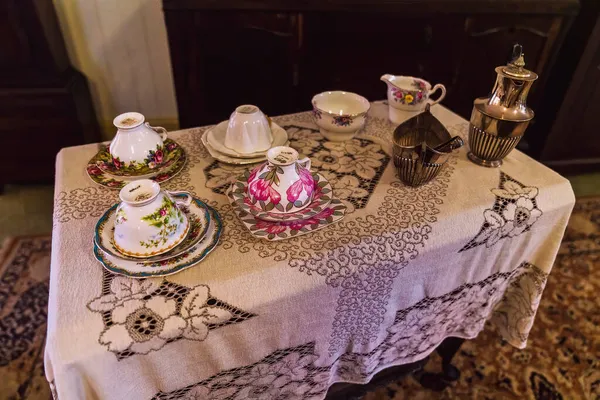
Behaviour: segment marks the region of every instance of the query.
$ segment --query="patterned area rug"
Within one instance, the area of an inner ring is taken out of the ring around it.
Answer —
[[[600,198],[578,200],[571,218],[555,264],[549,277],[533,327],[529,336],[527,349],[519,350],[499,340],[498,335],[489,328],[483,332],[474,340],[465,342],[453,362],[461,371],[462,375],[459,381],[444,391],[439,393],[424,390],[413,377],[390,385],[366,396],[365,400],[412,399],[533,399],[537,400],[582,399],[600,399]],[[441,361],[438,355],[434,355],[425,369],[432,372],[439,372]]]
[[[527,348],[520,351],[500,341],[494,331],[486,330],[475,340],[465,343],[453,361],[462,373],[461,379],[443,392],[437,393],[423,389],[412,377],[380,389],[366,396],[364,400],[429,399],[590,399],[600,399],[600,285],[600,198],[578,200],[556,263],[547,284]],[[0,378],[0,399],[51,399],[50,391],[43,374],[43,347],[45,339],[50,248],[50,237],[28,237],[6,240],[0,252]],[[426,369],[435,372],[440,363],[439,357],[433,356]]]
[[[46,334],[46,325],[49,279],[50,253],[50,236],[28,237],[8,239],[4,242],[0,251],[0,378],[0,399],[51,399],[50,390],[43,371],[43,353]]]

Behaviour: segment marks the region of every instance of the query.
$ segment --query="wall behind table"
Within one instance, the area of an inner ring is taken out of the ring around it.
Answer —
[[[74,66],[88,77],[98,120],[101,125],[105,140],[114,137],[115,129],[112,125],[113,118],[122,112],[135,111],[141,112],[151,124],[160,125],[170,130],[178,128],[178,118],[165,24],[160,0],[54,0],[55,5],[71,61]]]

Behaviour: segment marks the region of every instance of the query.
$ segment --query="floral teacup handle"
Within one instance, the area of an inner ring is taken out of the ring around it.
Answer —
[[[149,128],[155,131],[160,134],[163,141],[165,141],[167,138],[167,131],[165,128],[157,126],[158,127],[154,127],[152,126],[147,122],[144,124]]]
[[[437,100],[433,100],[429,99],[429,104],[433,105],[437,104],[442,101],[445,97],[446,93],[446,89],[444,85],[442,84],[436,84],[429,93],[430,96],[439,89],[440,91],[441,89],[441,94],[439,98]]]
[[[303,168],[305,168],[310,171],[311,167],[311,161],[309,157],[305,157],[302,159],[298,160],[298,164],[299,163],[305,167]]]
[[[191,203],[193,198],[191,194],[189,192],[183,191],[165,191],[166,193],[171,199],[174,203],[179,204],[186,206],[189,206]],[[185,197],[185,199],[181,199],[181,197]]]

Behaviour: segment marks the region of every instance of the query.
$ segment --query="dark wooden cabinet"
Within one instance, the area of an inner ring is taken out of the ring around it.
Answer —
[[[56,153],[63,147],[99,140],[99,133],[86,79],[77,71],[71,67],[51,0],[2,0],[0,4],[0,137],[4,150],[0,162],[0,186],[6,183],[51,181],[54,176],[54,166]]]
[[[358,92],[371,100],[384,99],[386,87],[378,78],[385,73],[421,76],[433,83],[444,83],[449,91],[443,103],[464,117],[469,118],[474,98],[489,94],[495,79],[494,67],[506,63],[513,43],[519,42],[525,47],[527,66],[541,75],[530,96],[529,105],[541,115],[540,98],[544,92],[547,72],[552,64],[563,37],[579,7],[578,0],[508,0],[486,1],[463,0],[379,1],[307,0],[302,2],[225,0],[163,0],[181,127],[189,127],[212,123],[225,119],[236,106],[243,103],[258,104],[267,114],[274,115],[310,109],[311,96],[324,90],[340,89]]]
[[[586,43],[585,50],[579,62],[569,88],[563,100],[555,121],[542,149],[541,158],[544,163],[564,173],[588,172],[600,169],[600,136],[598,132],[598,124],[600,112],[600,17],[598,17],[593,30]]]

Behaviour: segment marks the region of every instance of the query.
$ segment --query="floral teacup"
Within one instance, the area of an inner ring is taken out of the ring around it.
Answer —
[[[139,175],[144,174],[163,163],[165,149],[163,145],[165,140],[167,140],[167,130],[161,127],[152,127],[148,123],[144,123],[145,118],[142,114],[135,112],[128,112],[118,116],[113,120],[113,124],[119,129],[109,146],[109,150],[113,169],[122,173],[122,175]]]
[[[386,83],[388,88],[387,93],[389,108],[389,115],[391,122],[401,123],[405,117],[404,113],[396,111],[399,110],[413,112],[422,112],[425,108],[426,104],[434,105],[442,101],[446,94],[446,90],[445,86],[441,84],[437,84],[432,87],[431,83],[423,79],[410,76],[397,76],[386,74],[379,78]],[[441,96],[436,100],[431,100],[429,96],[437,90],[441,90]]]
[[[360,129],[364,126],[366,115],[370,108],[370,104],[367,99],[357,94],[343,91],[328,91],[314,96],[312,100],[313,110],[315,122],[320,129],[321,134],[327,139],[331,141],[344,141],[352,139]]]
[[[309,158],[299,159],[298,152],[292,148],[284,146],[280,146],[270,149],[267,153],[268,161],[252,170],[248,180],[248,199],[252,205],[256,205],[265,211],[273,213],[290,213],[299,211],[311,203],[314,189],[314,179],[310,172],[311,163]]]
[[[128,256],[141,258],[153,256],[167,252],[183,241],[188,233],[190,226],[186,216],[178,207],[178,203],[187,206],[192,202],[192,196],[187,192],[173,192],[161,191],[159,184],[149,179],[144,179],[131,182],[122,188],[119,195],[121,200],[116,212],[114,236],[114,247],[122,253]],[[185,200],[174,199],[171,195],[185,195]]]

